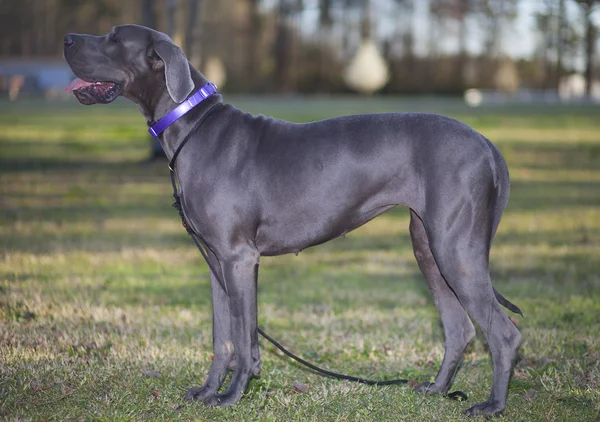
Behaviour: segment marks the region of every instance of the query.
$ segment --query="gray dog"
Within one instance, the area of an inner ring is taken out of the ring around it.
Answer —
[[[498,149],[486,138],[463,123],[438,115],[413,113],[348,116],[305,124],[296,124],[246,113],[224,103],[218,92],[196,106],[160,134],[161,145],[171,159],[184,139],[190,139],[177,160],[176,172],[185,220],[208,246],[213,302],[213,337],[214,359],[205,385],[190,389],[184,398],[221,406],[237,403],[252,377],[261,372],[257,335],[257,278],[260,257],[296,252],[341,236],[397,205],[410,207],[410,231],[415,255],[441,316],[445,337],[445,356],[434,383],[424,383],[417,389],[422,392],[447,393],[465,349],[476,334],[468,314],[479,324],[490,346],[494,366],[493,385],[489,399],[468,409],[467,414],[497,415],[504,409],[510,375],[522,337],[499,305],[519,313],[519,309],[493,289],[488,266],[490,247],[509,196],[508,168]],[[167,35],[141,26],[118,26],[105,36],[67,34],[64,40],[64,56],[78,78],[68,87],[83,104],[108,103],[121,95],[135,102],[151,126],[208,82]],[[230,386],[224,394],[217,394],[229,366],[236,363]]]

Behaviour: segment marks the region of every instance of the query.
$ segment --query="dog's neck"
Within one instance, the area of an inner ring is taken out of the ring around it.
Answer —
[[[135,102],[146,119],[149,126],[158,121],[179,105],[172,100],[169,94],[164,79],[159,79],[152,85],[157,88],[150,90],[144,89],[136,90],[134,86],[128,98]],[[195,122],[213,105],[222,101],[222,97],[217,93],[210,98],[198,105],[194,109],[167,128],[162,134],[159,139],[164,151],[170,160],[174,152],[178,148],[178,143],[193,126],[193,122]],[[191,76],[195,86],[193,93],[208,82],[206,78],[196,69],[190,65]]]

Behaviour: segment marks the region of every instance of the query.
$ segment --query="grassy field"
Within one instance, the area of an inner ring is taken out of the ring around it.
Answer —
[[[206,267],[172,210],[166,162],[140,163],[149,153],[144,120],[135,108],[120,104],[87,108],[73,103],[0,103],[0,420],[301,420],[372,421],[463,420],[462,410],[488,397],[492,374],[489,352],[480,333],[467,352],[453,387],[469,395],[467,403],[415,394],[410,386],[370,387],[321,377],[292,362],[261,339],[263,375],[252,382],[241,404],[227,409],[214,409],[182,401],[187,387],[202,384],[211,362],[210,292]],[[511,169],[512,195],[491,254],[492,275],[496,288],[523,310],[525,318],[513,318],[523,335],[522,353],[510,384],[506,421],[599,421],[600,408],[600,108],[529,107],[467,109],[450,101],[354,100],[350,99],[284,100],[234,98],[232,102],[252,111],[300,121],[353,112],[429,110],[451,115],[472,124],[500,147]],[[443,356],[443,334],[437,313],[413,257],[408,232],[408,210],[397,208],[343,238],[299,254],[262,260],[259,287],[259,324],[270,334],[306,358],[336,371],[377,379],[405,377],[422,382],[434,377]],[[305,393],[293,389],[296,382],[309,387]]]

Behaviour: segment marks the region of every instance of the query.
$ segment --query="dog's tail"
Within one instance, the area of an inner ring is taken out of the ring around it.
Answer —
[[[493,290],[496,298],[500,304],[512,312],[518,314],[523,318],[523,314],[519,307],[515,305],[509,301],[504,297],[493,287]]]
[[[500,222],[504,210],[508,202],[510,187],[510,181],[508,168],[504,159],[499,151],[491,141],[484,137],[493,154],[494,162],[490,164],[494,166],[495,184],[497,194],[495,203],[494,218],[489,248],[490,248]],[[510,302],[504,297],[494,288],[493,289],[496,298],[500,304],[512,312],[524,316],[519,307]]]

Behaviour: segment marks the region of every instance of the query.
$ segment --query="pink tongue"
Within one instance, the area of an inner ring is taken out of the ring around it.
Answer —
[[[78,89],[92,85],[93,85],[93,83],[82,80],[83,79],[76,78],[65,88],[65,92],[71,92]]]

